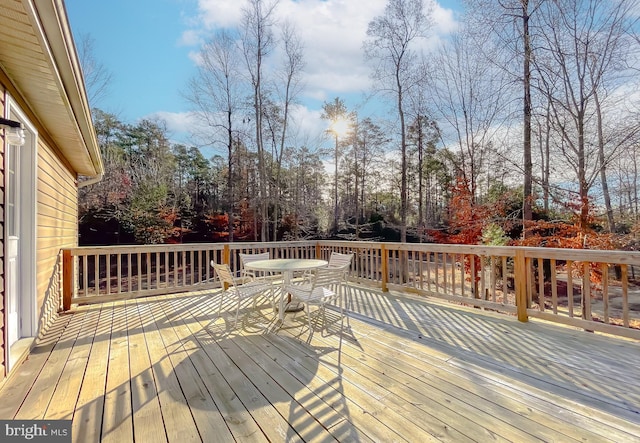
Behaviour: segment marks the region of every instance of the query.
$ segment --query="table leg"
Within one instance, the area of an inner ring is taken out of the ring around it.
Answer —
[[[283,283],[281,293],[279,311],[279,319],[283,322],[285,312],[298,312],[304,310],[304,304],[300,302],[294,305],[290,304],[292,299],[291,294],[286,294],[287,298],[286,306],[283,305],[284,300],[285,296],[285,289],[290,283],[292,275],[292,271],[287,271],[283,273]]]

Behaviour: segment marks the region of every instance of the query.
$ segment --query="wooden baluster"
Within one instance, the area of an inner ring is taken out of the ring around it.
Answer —
[[[602,286],[603,308],[603,319],[604,323],[608,324],[610,323],[609,300],[609,279],[608,264],[604,263],[601,263],[602,281]]]
[[[501,262],[502,276],[502,283],[503,299],[502,303],[507,305],[508,295],[508,276],[507,261],[507,257],[502,255],[501,259],[502,263]]]
[[[629,310],[628,287],[628,265],[624,264],[621,267],[621,277],[622,291],[623,323],[623,327],[629,327]]]
[[[568,313],[569,317],[574,317],[574,306],[573,283],[573,277],[572,272],[573,266],[573,262],[570,260],[566,262],[567,272],[567,293]]]
[[[556,259],[550,259],[551,276],[551,280],[552,300],[552,305],[553,313],[556,314],[558,313],[558,303],[557,282],[557,278]]]
[[[491,298],[493,302],[496,302],[496,275],[497,271],[495,256],[492,255],[490,259],[490,278],[491,294]]]
[[[99,270],[100,255],[96,253],[95,257],[94,266],[94,288],[95,294],[96,296],[100,295],[99,283],[100,281],[100,268]]]
[[[83,283],[82,287],[84,296],[88,296],[89,292],[88,287],[89,289],[88,280],[88,256],[86,255],[82,255],[81,257],[82,261]]]
[[[545,311],[545,298],[544,275],[544,264],[542,258],[537,258],[538,270],[538,289],[539,311]]]
[[[582,318],[588,320],[592,320],[591,305],[591,294],[590,271],[590,262],[583,262],[582,267],[583,268],[582,273]]]
[[[476,273],[477,273],[476,264],[476,255],[472,254],[470,255],[469,255],[471,275],[471,291],[474,299],[478,299],[478,283]]]

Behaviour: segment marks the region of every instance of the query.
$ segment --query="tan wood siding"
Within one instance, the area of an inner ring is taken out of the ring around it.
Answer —
[[[77,228],[76,223],[72,223],[67,220],[60,220],[53,216],[46,215],[39,211],[39,221],[40,225],[46,227],[50,227],[56,229],[76,230]]]
[[[36,257],[37,263],[37,283],[38,305],[41,310],[39,328],[44,328],[55,318],[60,307],[61,289],[59,283],[61,274],[60,249],[77,245],[77,192],[75,174],[67,168],[63,162],[49,146],[41,141],[38,146],[37,243]]]

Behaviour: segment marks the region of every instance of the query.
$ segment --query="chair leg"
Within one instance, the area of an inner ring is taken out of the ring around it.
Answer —
[[[221,313],[222,304],[224,296],[224,291],[222,291],[220,295],[220,300],[218,313],[218,317],[220,317]]]
[[[341,310],[341,315],[344,316],[344,311],[350,308],[351,299],[350,294],[350,290],[348,286],[342,292],[341,302],[340,306]]]
[[[270,292],[270,301],[274,312],[276,311],[275,296],[275,292],[273,286],[274,285],[271,285]]]
[[[238,302],[236,310],[234,326],[234,328],[237,327],[237,323],[239,311],[240,306],[241,302],[240,298],[238,298]]]

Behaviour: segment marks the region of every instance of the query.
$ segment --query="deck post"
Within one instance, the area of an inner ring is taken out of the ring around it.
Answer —
[[[321,254],[322,251],[319,242],[316,242],[315,249],[315,258],[318,259],[322,259]]]
[[[388,286],[387,288],[388,278],[388,267],[389,253],[385,245],[381,243],[381,260],[382,258],[381,267],[381,287],[383,292],[388,292]]]
[[[224,244],[226,245],[223,245],[223,252],[222,256],[223,264],[226,264],[231,265],[230,260],[230,248],[228,244]]]
[[[222,260],[223,258],[223,264],[228,264],[230,268],[231,266],[230,253],[230,249],[229,244],[224,244],[223,247],[223,254]],[[228,283],[224,283],[223,288],[226,291],[229,287]],[[235,276],[235,272],[232,268],[232,273],[233,271]]]
[[[524,250],[518,247],[516,251],[514,267],[514,272],[516,299],[517,316],[519,321],[524,322],[528,322],[527,305],[527,275],[526,260]]]
[[[71,305],[73,282],[73,258],[70,249],[63,249],[62,254],[62,280],[63,278],[62,287],[63,296],[62,299],[62,307],[63,311],[68,311],[71,309]]]

